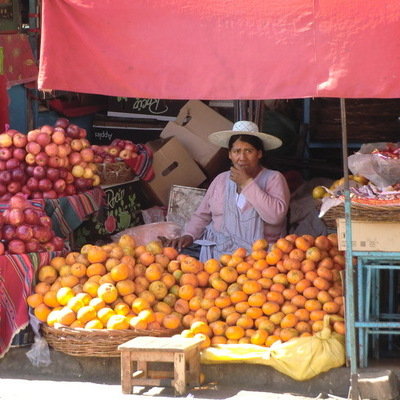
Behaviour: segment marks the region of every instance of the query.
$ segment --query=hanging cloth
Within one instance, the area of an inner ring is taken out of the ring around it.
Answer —
[[[202,245],[199,258],[203,262],[212,258],[218,259],[223,254],[230,254],[240,247],[244,248],[250,253],[253,242],[264,237],[264,222],[253,207],[248,207],[244,206],[241,211],[237,204],[237,199],[236,185],[229,177],[227,173],[227,178],[224,201],[224,217],[220,232],[215,231],[213,221],[206,227],[202,239],[196,240],[195,243]],[[255,179],[255,183],[264,188],[272,172],[264,168]]]

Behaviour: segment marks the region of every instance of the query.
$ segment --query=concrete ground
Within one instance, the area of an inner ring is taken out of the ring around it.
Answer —
[[[134,387],[134,395],[123,395],[120,383],[120,359],[116,357],[103,358],[70,356],[50,349],[51,364],[46,367],[34,367],[26,355],[29,346],[11,348],[0,361],[0,400],[41,399],[72,399],[77,400],[86,399],[89,395],[97,400],[108,399],[142,399],[155,397],[159,400],[175,397],[172,388],[148,388]],[[186,398],[216,399],[254,399],[283,400],[347,399],[350,385],[350,369],[346,367],[336,368],[303,382],[296,381],[268,366],[251,364],[224,364],[206,365],[202,364],[201,369],[205,376],[205,382],[201,387],[188,389]],[[394,360],[381,360],[370,365],[362,372],[379,373],[383,371],[393,371],[396,386],[400,372],[400,365]],[[387,400],[396,398],[385,394],[379,400]],[[392,388],[384,393],[394,393]]]

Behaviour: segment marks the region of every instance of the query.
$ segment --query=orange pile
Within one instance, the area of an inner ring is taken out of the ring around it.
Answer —
[[[144,246],[136,246],[134,239],[128,235],[122,236],[118,242],[102,246],[84,245],[79,252],[71,252],[65,257],[56,257],[39,271],[39,281],[28,301],[38,319],[51,326],[58,324],[94,329],[183,329],[182,335],[189,337],[197,335],[204,339],[203,347],[226,343],[250,343],[268,347],[277,340],[287,341],[293,338],[312,335],[322,330],[324,314],[332,315],[332,329],[344,335],[342,286],[340,274],[345,265],[344,254],[337,249],[337,238],[335,234],[315,238],[309,235],[298,236],[292,234],[280,239],[267,252],[268,244],[265,239],[254,242],[251,254],[240,248],[232,254],[222,255],[219,260],[211,259],[203,263],[192,257],[178,253],[175,249],[163,246],[155,240]]]

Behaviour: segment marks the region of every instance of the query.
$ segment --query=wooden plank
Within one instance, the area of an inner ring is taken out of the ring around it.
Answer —
[[[146,351],[140,352],[137,351],[132,353],[133,357],[134,360],[139,361],[158,362],[156,361],[165,362],[173,362],[174,360],[174,352],[163,353],[155,352],[150,352]]]
[[[172,380],[170,379],[143,379],[139,378],[132,381],[133,386],[171,386],[172,384]]]
[[[179,353],[175,353],[174,368],[174,383],[175,393],[180,396],[184,395],[186,391],[186,362],[185,357],[184,355]]]
[[[126,351],[125,351],[121,353],[121,380],[122,392],[125,394],[132,394],[133,389],[131,380],[132,376],[132,363],[130,357],[130,353]]]
[[[138,337],[118,346],[118,350],[130,350],[135,351],[146,350],[158,352],[169,351],[184,351],[185,349],[189,349],[196,346],[201,343],[201,339],[193,338],[182,338],[156,337]]]
[[[137,371],[132,374],[132,378],[135,379],[140,377],[144,375],[144,371],[140,370]]]

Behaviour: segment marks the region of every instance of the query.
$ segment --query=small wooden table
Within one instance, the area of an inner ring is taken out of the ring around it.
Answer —
[[[146,337],[133,338],[117,347],[121,352],[121,376],[122,392],[130,395],[133,391],[133,386],[173,386],[175,390],[175,394],[181,396],[185,394],[187,384],[194,385],[199,385],[200,371],[200,348],[202,340],[197,338],[169,337]],[[147,363],[152,362],[166,362],[173,363],[173,371],[168,371],[152,370]],[[133,363],[136,362],[136,371],[133,373]]]

